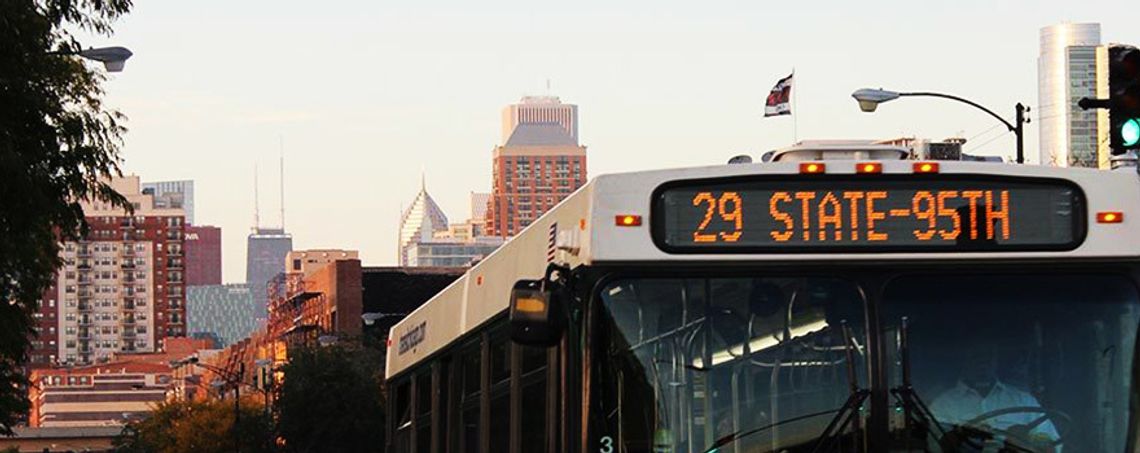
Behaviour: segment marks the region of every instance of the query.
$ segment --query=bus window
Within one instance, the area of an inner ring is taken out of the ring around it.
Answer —
[[[480,453],[480,425],[481,397],[482,355],[481,344],[478,340],[461,349],[459,360],[461,364],[462,390],[459,422],[462,428],[459,432],[461,449],[461,453]]]
[[[908,372],[913,391],[898,393],[899,402],[922,401],[930,413],[899,413],[892,424],[897,442],[916,445],[934,442],[967,450],[985,444],[988,437],[1017,451],[1122,451],[1126,445],[1129,392],[1136,328],[1140,318],[1140,297],[1130,280],[1122,275],[1066,274],[991,274],[981,275],[905,275],[890,282],[884,292],[884,325],[888,346],[891,387],[901,387],[904,370]],[[898,352],[905,346],[908,351],[906,362]],[[906,429],[905,418],[910,417],[910,429]]]
[[[489,440],[491,452],[509,452],[511,416],[510,409],[510,359],[511,343],[504,331],[492,334],[490,341],[490,361],[491,377],[489,394],[490,398]]]
[[[439,363],[438,398],[435,429],[435,437],[439,446],[438,451],[441,452],[454,451],[448,447],[448,438],[446,433],[455,425],[452,423],[451,382],[451,362],[448,357],[443,357]]]
[[[602,419],[593,420],[598,439],[607,438],[617,452],[730,452],[777,451],[810,448],[851,396],[850,385],[865,388],[863,324],[865,305],[858,287],[846,279],[820,277],[816,278],[653,278],[617,280],[602,289],[601,356],[597,360],[597,412]],[[843,434],[845,439],[858,434],[851,423]]]
[[[411,421],[412,417],[411,406],[411,381],[406,379],[397,384],[395,391],[395,411],[393,419],[395,424],[393,445],[396,453],[411,453]]]
[[[547,368],[546,363],[549,349],[543,348],[520,346],[516,346],[520,351],[522,368],[520,374],[520,416],[520,444],[525,451],[541,452],[546,451],[547,445]]]
[[[415,387],[416,397],[416,445],[415,449],[417,453],[431,453],[431,445],[432,375],[431,370],[419,373],[416,377]]]

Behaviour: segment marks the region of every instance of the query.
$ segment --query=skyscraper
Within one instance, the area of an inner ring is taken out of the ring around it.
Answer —
[[[402,214],[399,227],[398,248],[398,261],[400,266],[406,266],[408,261],[407,249],[414,243],[431,241],[436,232],[448,231],[448,220],[446,216],[426,190],[426,184],[421,183],[421,189],[412,203]]]
[[[505,145],[520,124],[556,124],[561,127],[574,143],[578,143],[578,130],[577,105],[569,104],[563,104],[557,96],[524,96],[518,104],[510,104],[502,110],[501,144]]]
[[[292,249],[292,236],[280,228],[254,228],[247,240],[247,256],[246,281],[252,295],[255,317],[260,320],[265,320],[267,315],[267,283],[276,276],[285,272],[285,257]]]
[[[508,237],[516,234],[586,182],[586,147],[578,144],[578,129],[577,106],[562,103],[556,96],[524,97],[519,104],[509,105],[503,111],[503,143],[493,150],[493,177],[492,192],[487,210],[486,235]]]
[[[213,285],[221,285],[222,278],[221,228],[212,226],[187,226],[185,230],[186,278],[186,286]]]
[[[133,216],[106,203],[83,203],[83,210],[91,230],[78,241],[64,243],[62,254],[65,265],[58,271],[55,283],[45,293],[36,316],[38,337],[33,339],[30,360],[33,366],[60,364],[82,365],[110,359],[115,355],[157,351],[166,337],[185,336],[184,249],[184,218],[182,209],[156,207],[154,196],[142,193],[137,175],[110,180],[111,186],[134,206]]]
[[[143,193],[154,195],[154,204],[157,209],[182,209],[185,213],[186,224],[194,225],[194,184],[192,180],[176,181],[144,182],[142,186]]]
[[[1063,23],[1042,28],[1040,32],[1040,51],[1038,61],[1039,101],[1035,117],[1038,121],[1040,154],[1037,163],[1044,165],[1095,167],[1107,165],[1108,150],[1107,137],[1107,112],[1103,110],[1082,110],[1076,104],[1082,97],[1097,98],[1099,89],[1107,91],[1107,56],[1101,43],[1100,26],[1095,23]]]

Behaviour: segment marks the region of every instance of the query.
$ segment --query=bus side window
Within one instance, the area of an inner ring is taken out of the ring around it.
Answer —
[[[411,453],[411,419],[412,415],[411,410],[411,381],[407,378],[398,383],[395,389],[395,399],[394,428],[395,438],[393,443],[395,448],[395,453]]]
[[[482,363],[481,345],[480,341],[475,341],[462,349],[460,353],[462,383],[460,401],[460,429],[456,431],[460,437],[459,441],[462,453],[480,453],[480,412]]]
[[[490,371],[489,402],[490,406],[489,431],[489,443],[491,452],[510,452],[510,436],[511,414],[510,396],[511,356],[512,344],[505,329],[490,334]]]
[[[451,421],[453,411],[451,401],[451,362],[449,357],[443,357],[438,364],[438,376],[435,382],[436,387],[435,416],[433,420],[434,433],[433,437],[437,444],[436,452],[442,453],[455,450],[449,450],[446,432],[455,425]]]
[[[416,400],[415,407],[415,422],[416,440],[415,449],[416,453],[431,453],[431,436],[432,388],[432,373],[429,366],[429,369],[417,374],[415,385]]]
[[[518,438],[522,451],[533,452],[544,452],[548,450],[547,416],[547,359],[549,350],[545,348],[523,346],[515,345],[521,356],[521,367],[519,375],[519,384],[520,394],[518,398],[518,406],[520,417]]]

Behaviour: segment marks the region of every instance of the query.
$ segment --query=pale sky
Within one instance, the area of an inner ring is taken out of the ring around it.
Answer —
[[[551,79],[551,93],[579,106],[581,142],[588,147],[589,175],[683,166],[717,164],[738,153],[758,154],[793,143],[792,118],[762,118],[764,97],[775,82],[795,69],[797,138],[968,137],[967,153],[1012,156],[1014,139],[991,118],[966,106],[935,99],[902,99],[882,106],[876,114],[861,114],[849,93],[861,87],[949,92],[972,99],[1012,118],[1015,102],[1037,105],[1036,65],[1039,27],[1065,21],[1102,23],[1102,40],[1140,44],[1140,33],[1121,1],[999,2],[992,0],[855,2],[691,1],[450,1],[138,1],[132,14],[118,23],[115,37],[87,39],[85,46],[124,45],[136,54],[108,83],[108,103],[129,116],[124,170],[148,180],[194,179],[197,223],[223,227],[224,281],[244,282],[245,238],[253,222],[253,167],[260,167],[262,226],[279,224],[277,165],[279,138],[283,138],[286,160],[286,227],[294,236],[294,247],[359,249],[364,265],[394,265],[399,211],[418,192],[421,168],[425,169],[428,190],[454,222],[468,215],[468,192],[490,190],[492,150],[499,140],[499,109],[526,94],[546,94],[546,79]],[[1027,154],[1037,153],[1036,123],[1027,126]]]

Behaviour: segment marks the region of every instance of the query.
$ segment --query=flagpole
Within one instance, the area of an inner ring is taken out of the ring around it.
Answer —
[[[798,108],[795,101],[798,96],[797,93],[798,90],[794,81],[794,68],[793,66],[792,76],[793,84],[793,88],[791,91],[792,112],[791,116],[793,117],[793,144],[798,143],[798,121],[797,116]]]

